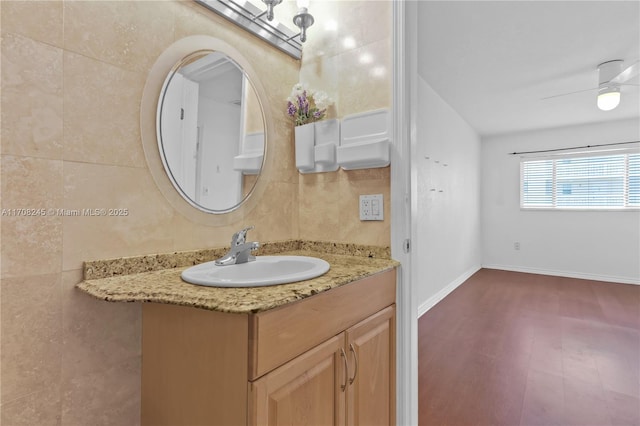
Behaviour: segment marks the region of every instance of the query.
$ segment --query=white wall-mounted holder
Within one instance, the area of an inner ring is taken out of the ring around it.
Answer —
[[[336,161],[336,149],[340,142],[340,122],[336,119],[330,119],[295,127],[295,150],[296,166],[301,174],[312,173],[331,172],[338,170],[338,165]]]
[[[234,157],[233,162],[233,167],[235,171],[240,171],[245,175],[255,175],[259,174],[263,163],[265,137],[263,132],[259,132],[257,133],[251,133],[246,135],[240,154]]]
[[[346,170],[387,167],[390,163],[390,133],[391,129],[389,113],[387,109],[380,109],[348,116],[343,119],[341,125],[341,141],[336,153],[339,166]]]

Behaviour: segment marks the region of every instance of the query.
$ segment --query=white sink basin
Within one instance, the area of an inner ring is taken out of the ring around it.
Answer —
[[[186,282],[199,285],[221,287],[255,287],[296,282],[314,278],[324,274],[330,269],[329,263],[318,258],[303,256],[258,256],[255,261],[234,265],[219,266],[213,261],[200,264],[189,268],[182,272],[181,277]]]

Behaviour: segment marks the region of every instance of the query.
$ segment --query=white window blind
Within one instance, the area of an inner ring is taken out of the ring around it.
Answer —
[[[628,189],[627,196],[627,205],[630,207],[640,207],[640,154],[633,154],[628,156],[628,166],[627,185]]]
[[[547,159],[525,160],[521,162],[521,208],[593,209],[620,209],[640,207],[640,154],[632,153],[621,154],[580,156],[561,156],[557,158]]]
[[[541,160],[537,161],[522,162],[523,173],[522,184],[522,199],[521,203],[523,207],[553,207],[553,188],[554,166],[553,160]]]

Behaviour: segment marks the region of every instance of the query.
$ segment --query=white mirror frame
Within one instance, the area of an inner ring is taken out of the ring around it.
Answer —
[[[166,172],[158,147],[156,125],[157,107],[161,92],[167,76],[179,62],[194,52],[201,50],[210,50],[222,52],[235,61],[243,70],[250,80],[263,107],[263,119],[265,126],[265,145],[264,158],[261,174],[271,169],[272,157],[269,153],[268,145],[272,131],[271,126],[273,122],[269,109],[264,107],[264,103],[267,98],[266,93],[255,70],[240,52],[225,42],[214,37],[202,35],[197,35],[180,39],[168,47],[158,58],[151,69],[144,87],[141,104],[140,117],[141,135],[145,157],[151,174],[160,191],[174,208],[187,218],[197,223],[216,226],[229,225],[242,219],[246,213],[255,207],[261,198],[268,184],[264,176],[260,176],[255,184],[251,193],[234,210],[221,214],[215,214],[203,212],[190,204],[175,188]]]

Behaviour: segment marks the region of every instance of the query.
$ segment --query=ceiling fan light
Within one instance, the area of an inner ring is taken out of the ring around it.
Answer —
[[[619,105],[621,96],[619,88],[609,88],[600,92],[597,97],[597,105],[600,110],[607,111],[615,109]]]

